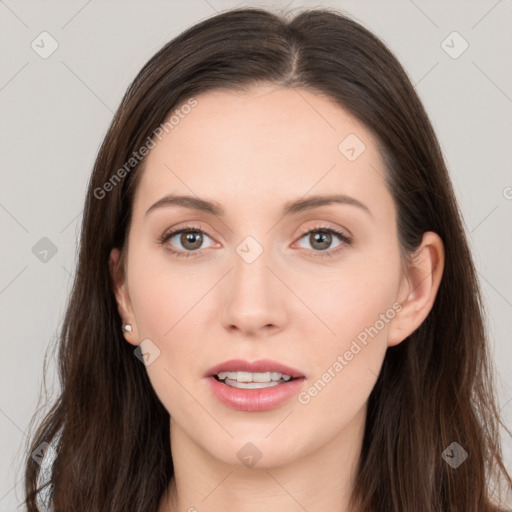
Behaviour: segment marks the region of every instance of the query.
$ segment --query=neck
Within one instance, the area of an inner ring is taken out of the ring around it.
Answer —
[[[361,450],[366,412],[366,405],[341,432],[335,433],[327,443],[311,451],[306,447],[289,447],[290,452],[299,453],[296,457],[291,453],[289,460],[280,464],[264,465],[262,460],[252,467],[236,466],[224,462],[214,457],[197,444],[171,418],[171,442],[174,471],[169,487],[162,500],[159,512],[211,512],[221,510],[236,510],[240,512],[260,512],[263,508],[267,512],[281,512],[306,510],[310,512],[324,511],[349,512],[348,503]]]

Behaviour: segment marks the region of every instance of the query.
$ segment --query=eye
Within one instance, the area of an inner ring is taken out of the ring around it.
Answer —
[[[177,256],[192,257],[199,256],[205,248],[203,245],[205,238],[213,239],[208,233],[198,227],[190,226],[167,232],[159,238],[160,245],[166,245],[166,249]],[[308,236],[307,241],[310,245],[312,255],[316,257],[331,257],[337,254],[347,245],[351,245],[351,238],[336,229],[324,226],[318,226],[302,233],[300,240]],[[330,249],[333,242],[333,237],[338,238],[339,242],[334,249]]]
[[[312,256],[331,257],[335,255],[344,248],[345,245],[350,245],[351,239],[346,235],[336,229],[324,226],[319,226],[302,233],[300,240],[304,239],[307,236],[306,240],[310,245],[313,251]],[[333,249],[329,250],[333,242],[333,237],[339,239],[340,243]]]
[[[187,257],[194,256],[201,254],[202,252],[201,248],[206,237],[211,239],[210,235],[203,230],[193,226],[187,226],[183,228],[165,233],[158,241],[163,245],[169,241],[166,248],[177,256],[183,256]],[[177,244],[181,245],[177,250],[173,248]],[[172,243],[174,238],[176,241]]]

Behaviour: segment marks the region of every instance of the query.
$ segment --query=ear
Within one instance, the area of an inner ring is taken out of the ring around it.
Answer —
[[[419,247],[412,255],[400,283],[398,298],[402,308],[390,324],[388,332],[388,346],[393,346],[398,344],[415,331],[423,322],[432,308],[437,294],[443,273],[445,256],[443,242],[436,232],[425,232]]]
[[[139,337],[129,295],[126,279],[126,275],[124,267],[124,259],[119,249],[115,248],[111,251],[109,258],[109,267],[113,289],[116,299],[119,313],[123,322],[131,325],[132,329],[131,332],[123,332],[125,339],[130,343],[134,345],[138,345]]]

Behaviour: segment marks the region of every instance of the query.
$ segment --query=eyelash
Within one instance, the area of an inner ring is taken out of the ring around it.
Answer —
[[[305,235],[320,232],[324,233],[325,232],[335,234],[343,243],[335,249],[331,250],[317,251],[313,250],[313,256],[323,258],[336,256],[342,249],[343,251],[345,245],[351,245],[351,238],[336,229],[329,227],[320,225],[303,231],[299,237],[300,241]],[[189,231],[202,233],[213,239],[213,237],[206,231],[194,226],[187,226],[176,230],[164,233],[158,240],[161,245],[164,245],[169,239],[178,234]],[[166,249],[178,257],[195,257],[201,255],[204,250],[188,251],[180,251],[167,247]]]

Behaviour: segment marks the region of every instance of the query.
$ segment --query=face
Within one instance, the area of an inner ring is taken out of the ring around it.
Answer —
[[[259,466],[270,467],[307,455],[362,422],[368,397],[376,381],[387,347],[401,341],[408,333],[400,323],[402,301],[407,295],[407,282],[402,272],[393,199],[383,180],[385,172],[374,137],[362,124],[325,96],[303,90],[298,91],[271,86],[257,86],[246,92],[212,91],[196,97],[197,103],[150,151],[135,197],[122,277],[117,280],[116,295],[121,315],[134,329],[125,336],[134,346],[142,342],[148,356],[146,369],[156,393],[171,416],[171,428],[219,461],[240,466],[239,450],[250,442],[263,454]],[[208,376],[209,369],[233,358],[254,362],[265,358],[295,369],[301,378],[259,390],[239,390]],[[220,211],[193,209],[168,199],[182,194],[213,203]],[[332,195],[345,196],[345,201],[308,203],[292,208],[293,202]],[[214,390],[221,387],[228,392],[223,402]],[[120,253],[113,249],[110,262],[115,266]]]

